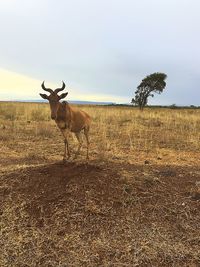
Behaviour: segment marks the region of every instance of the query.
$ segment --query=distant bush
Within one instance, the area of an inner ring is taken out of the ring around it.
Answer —
[[[168,107],[172,109],[177,109],[178,107],[177,108],[176,104],[173,104]]]

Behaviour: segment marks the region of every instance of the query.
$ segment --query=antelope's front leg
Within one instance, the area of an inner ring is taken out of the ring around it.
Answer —
[[[66,129],[62,131],[62,133],[64,137],[64,142],[65,146],[63,159],[64,163],[67,159],[69,159],[71,155],[70,156],[69,143],[68,141],[69,137],[69,130],[66,130]],[[68,154],[68,158],[67,156]]]

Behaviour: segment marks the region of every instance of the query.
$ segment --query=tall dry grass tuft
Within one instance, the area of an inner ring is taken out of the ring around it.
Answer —
[[[35,134],[36,136],[47,137],[53,137],[54,133],[53,129],[52,128],[52,124],[51,124],[47,122],[40,122],[36,124],[35,127]]]

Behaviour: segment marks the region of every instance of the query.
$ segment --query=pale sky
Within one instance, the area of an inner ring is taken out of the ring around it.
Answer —
[[[200,0],[194,0],[0,0],[0,100],[11,100],[40,99],[39,95],[42,91],[40,85],[44,79],[48,87],[58,88],[64,79],[67,86],[68,100],[109,101],[121,103],[130,102],[138,85],[145,76],[155,72],[163,72],[168,74],[166,91],[161,95],[156,95],[149,103],[154,104],[200,105],[200,91],[198,87],[200,83]]]

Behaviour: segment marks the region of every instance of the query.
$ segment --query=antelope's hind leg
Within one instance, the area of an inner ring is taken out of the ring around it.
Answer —
[[[74,159],[76,159],[80,153],[80,152],[82,145],[83,142],[81,132],[77,132],[76,134],[75,132],[75,135],[77,139],[79,144],[78,147],[77,151],[76,151]]]
[[[89,159],[89,144],[90,146],[89,137],[89,127],[85,128],[84,129],[84,134],[86,138],[87,146],[87,154],[86,158]]]

